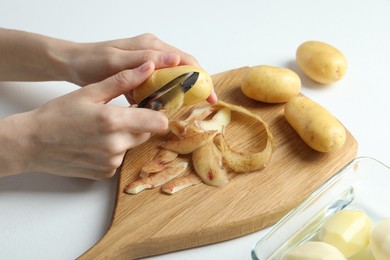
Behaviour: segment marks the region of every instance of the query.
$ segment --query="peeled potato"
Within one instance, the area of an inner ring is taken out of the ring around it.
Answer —
[[[251,67],[241,83],[241,90],[246,96],[255,100],[268,103],[281,103],[286,102],[293,97],[298,95],[301,87],[301,81],[298,75],[294,72],[286,68],[267,66],[259,66]]]
[[[344,256],[349,257],[361,251],[367,247],[369,243],[372,224],[371,221],[363,211],[357,210],[343,210],[336,213],[327,220],[322,227],[319,233],[319,238],[320,240],[336,247]]]
[[[329,244],[323,242],[315,241],[310,241],[300,245],[296,247],[287,254],[282,260],[346,260],[346,258],[333,246]]]
[[[347,70],[347,61],[344,55],[337,49],[329,44],[317,41],[307,41],[302,44],[297,48],[296,55],[296,60],[299,67],[303,72],[307,76],[313,80],[319,83],[325,84],[329,84],[339,80],[344,76]]]
[[[206,100],[210,96],[213,86],[212,80],[209,74],[200,68],[195,66],[188,65],[166,68],[155,70],[153,74],[142,84],[134,90],[133,94],[134,98],[137,103],[139,102],[164,85],[175,78],[187,72],[199,72],[199,77],[193,87],[189,91],[185,93],[184,97],[184,101],[183,106],[190,105]]]
[[[348,258],[348,260],[376,260],[373,255],[371,250],[370,245],[368,246],[359,252]]]
[[[346,132],[343,126],[331,113],[319,104],[304,96],[299,96],[293,98],[286,103],[284,110],[285,117],[288,122],[296,131],[306,144],[315,150],[322,152],[330,152],[340,148],[344,145],[346,138]]]
[[[371,234],[371,249],[373,254],[377,260],[383,260],[390,259],[390,218],[388,218],[381,221],[377,224],[375,226]]]

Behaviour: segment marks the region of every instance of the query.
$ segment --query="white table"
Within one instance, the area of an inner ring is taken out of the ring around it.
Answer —
[[[38,0],[34,1],[12,0],[0,0],[0,26],[30,31],[76,41],[98,41],[133,36],[149,31],[169,43],[194,55],[205,69],[211,74],[239,67],[265,64],[295,69],[295,50],[303,41],[318,40],[327,42],[342,50],[349,62],[348,74],[339,82],[327,87],[319,87],[302,75],[302,92],[329,109],[350,131],[359,142],[358,155],[372,156],[390,165],[390,102],[389,64],[390,58],[390,0],[338,0],[316,1],[312,0],[236,1],[184,1],[176,0],[154,1],[102,1],[92,0],[82,1],[74,0],[60,1]],[[112,211],[116,189],[116,179],[100,182],[58,177],[40,173],[0,178],[0,259],[74,259],[98,241],[108,228]],[[75,90],[77,86],[61,82],[43,83],[0,83],[0,115],[4,116],[33,109],[53,98]],[[266,230],[229,241],[154,257],[154,259],[249,259],[253,244],[265,234]],[[122,97],[113,102],[124,107],[127,103]]]

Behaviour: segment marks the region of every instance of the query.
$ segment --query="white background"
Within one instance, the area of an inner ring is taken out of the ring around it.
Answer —
[[[304,0],[201,1],[164,0],[121,1],[73,0],[62,1],[42,0],[29,1],[17,0],[0,0],[0,27],[20,29],[80,42],[108,40],[133,36],[147,32],[153,33],[163,40],[195,56],[206,71],[212,74],[243,66],[268,65],[287,67],[297,71],[303,80],[302,92],[327,108],[347,127],[359,143],[358,155],[372,156],[389,165],[390,131],[390,84],[388,79],[390,71],[390,0],[328,0],[324,1]],[[116,189],[116,179],[100,182],[52,176],[40,173],[0,178],[0,259],[74,259],[95,244],[106,231],[110,222]],[[335,46],[345,54],[349,63],[348,71],[344,79],[335,84],[325,87],[318,86],[300,73],[295,64],[295,49],[306,40],[325,41]],[[0,83],[0,116],[26,111],[41,105],[51,99],[77,89],[74,85],[62,82],[40,83]],[[152,259],[249,259],[253,244],[265,234],[266,230],[226,242],[155,257]],[[123,106],[127,105],[123,98],[118,98],[114,103]]]

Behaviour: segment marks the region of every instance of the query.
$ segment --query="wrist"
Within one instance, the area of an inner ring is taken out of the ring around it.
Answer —
[[[46,44],[46,48],[47,52],[46,54],[49,58],[50,64],[48,64],[48,68],[50,68],[51,72],[52,78],[56,80],[72,82],[73,74],[74,74],[73,69],[73,65],[74,59],[77,55],[77,49],[78,44],[74,42],[53,38],[48,38]]]
[[[0,55],[0,80],[5,81],[48,81],[67,80],[68,76],[69,65],[71,61],[71,54],[74,43],[69,41],[54,38],[34,33],[5,29],[0,28],[0,50],[4,50]]]
[[[33,145],[32,138],[34,130],[34,124],[29,112],[17,114],[1,119],[0,123],[2,126],[0,129],[0,176],[13,175],[34,170],[31,166],[33,161]]]
[[[91,44],[87,43],[68,42],[61,47],[61,51],[63,58],[64,71],[64,76],[63,80],[70,82],[79,86],[84,86],[93,83],[85,80],[82,74],[91,71],[93,74],[93,70],[90,68],[92,64],[88,64],[89,59],[95,58],[93,53],[91,51]]]

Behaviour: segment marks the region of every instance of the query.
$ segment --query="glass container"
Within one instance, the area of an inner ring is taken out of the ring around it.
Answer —
[[[252,259],[256,260],[283,259],[283,256],[294,247],[307,241],[315,239],[318,232],[323,223],[332,215],[336,212],[343,209],[356,209],[363,210],[370,218],[374,224],[385,218],[390,218],[390,168],[384,164],[375,159],[367,157],[359,157],[350,162],[291,211],[276,224],[261,240],[257,242],[252,251]]]

